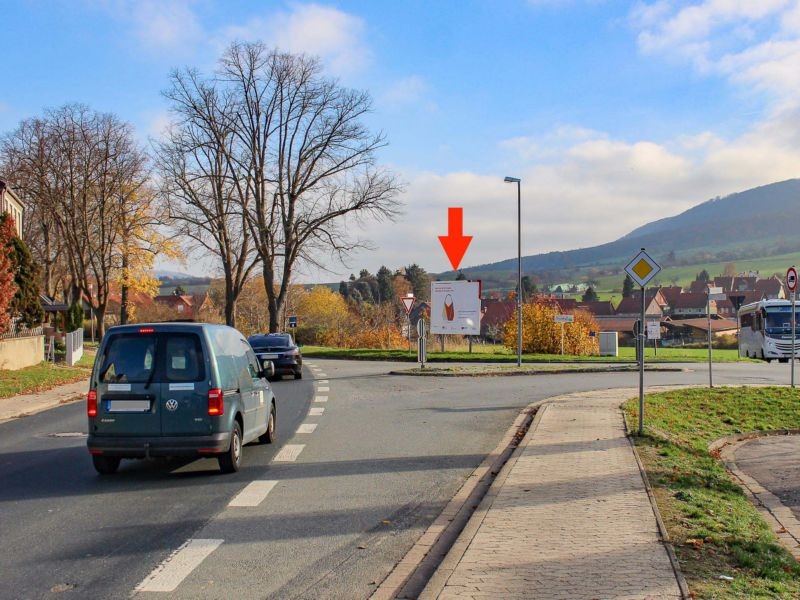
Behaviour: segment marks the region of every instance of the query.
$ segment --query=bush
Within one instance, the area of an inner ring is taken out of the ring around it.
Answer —
[[[561,324],[554,321],[554,317],[559,313],[557,308],[545,302],[535,302],[522,305],[522,351],[528,353],[560,354],[561,350]],[[589,331],[599,331],[599,326],[586,311],[576,311],[574,323],[564,323],[564,353],[572,355],[586,355],[598,353],[598,337],[589,337]],[[504,328],[504,344],[515,352],[517,348],[517,316],[516,310]]]

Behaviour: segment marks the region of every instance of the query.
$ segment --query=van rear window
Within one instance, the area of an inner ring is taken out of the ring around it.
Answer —
[[[158,382],[190,382],[201,381],[205,378],[203,353],[198,336],[193,334],[163,333],[150,335],[134,334],[119,334],[112,337],[109,341],[99,374],[101,383],[144,383],[151,379],[151,370],[156,369],[151,381]]]
[[[100,381],[110,383],[145,383],[149,378],[154,365],[154,360],[157,338],[153,335],[131,334],[120,334],[112,337],[106,350],[104,359],[100,372]]]

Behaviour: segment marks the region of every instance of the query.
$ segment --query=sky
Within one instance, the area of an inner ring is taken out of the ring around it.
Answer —
[[[461,266],[483,264],[516,256],[516,189],[503,176],[521,178],[523,255],[588,246],[610,241],[651,220],[673,215],[707,199],[800,175],[800,0],[662,0],[635,2],[604,0],[436,0],[307,2],[218,0],[4,0],[4,75],[0,93],[0,133],[14,129],[20,120],[68,102],[81,102],[131,121],[143,145],[158,137],[169,122],[168,106],[162,95],[172,69],[191,66],[209,74],[223,49],[234,40],[260,40],[269,46],[320,56],[327,74],[348,87],[369,91],[375,106],[365,123],[374,131],[384,131],[389,143],[377,159],[405,183],[401,216],[393,223],[365,223],[358,235],[373,246],[352,256],[345,265],[320,255],[328,271],[301,267],[297,281],[335,281],[361,269],[396,268],[416,262],[433,273],[451,268],[436,236],[446,234],[448,206],[464,207],[464,234],[475,236]],[[212,266],[196,255],[182,265],[164,264],[160,267],[200,274]]]

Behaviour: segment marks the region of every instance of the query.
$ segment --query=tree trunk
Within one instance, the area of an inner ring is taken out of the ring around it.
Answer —
[[[97,334],[98,340],[102,340],[105,330],[104,318],[106,310],[106,304],[102,304],[94,309],[94,313],[97,324]]]
[[[232,280],[229,274],[226,274],[225,291],[225,311],[224,309],[226,324],[231,327],[236,327],[236,303],[237,299],[234,293],[234,288]]]
[[[274,273],[272,267],[265,261],[262,265],[262,274],[264,286],[268,302],[269,332],[274,333],[279,331],[280,319],[280,311],[281,307],[280,298],[275,294],[274,283]]]
[[[127,284],[123,284],[121,287],[120,310],[120,324],[124,325],[128,323],[128,292],[129,288]],[[123,252],[122,263],[123,281],[127,281],[128,274],[129,260],[127,252]]]

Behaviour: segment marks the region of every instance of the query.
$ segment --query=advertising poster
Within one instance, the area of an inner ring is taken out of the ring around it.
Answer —
[[[480,318],[481,314],[480,281],[440,281],[432,282],[431,305],[431,333],[438,334],[480,335]]]

